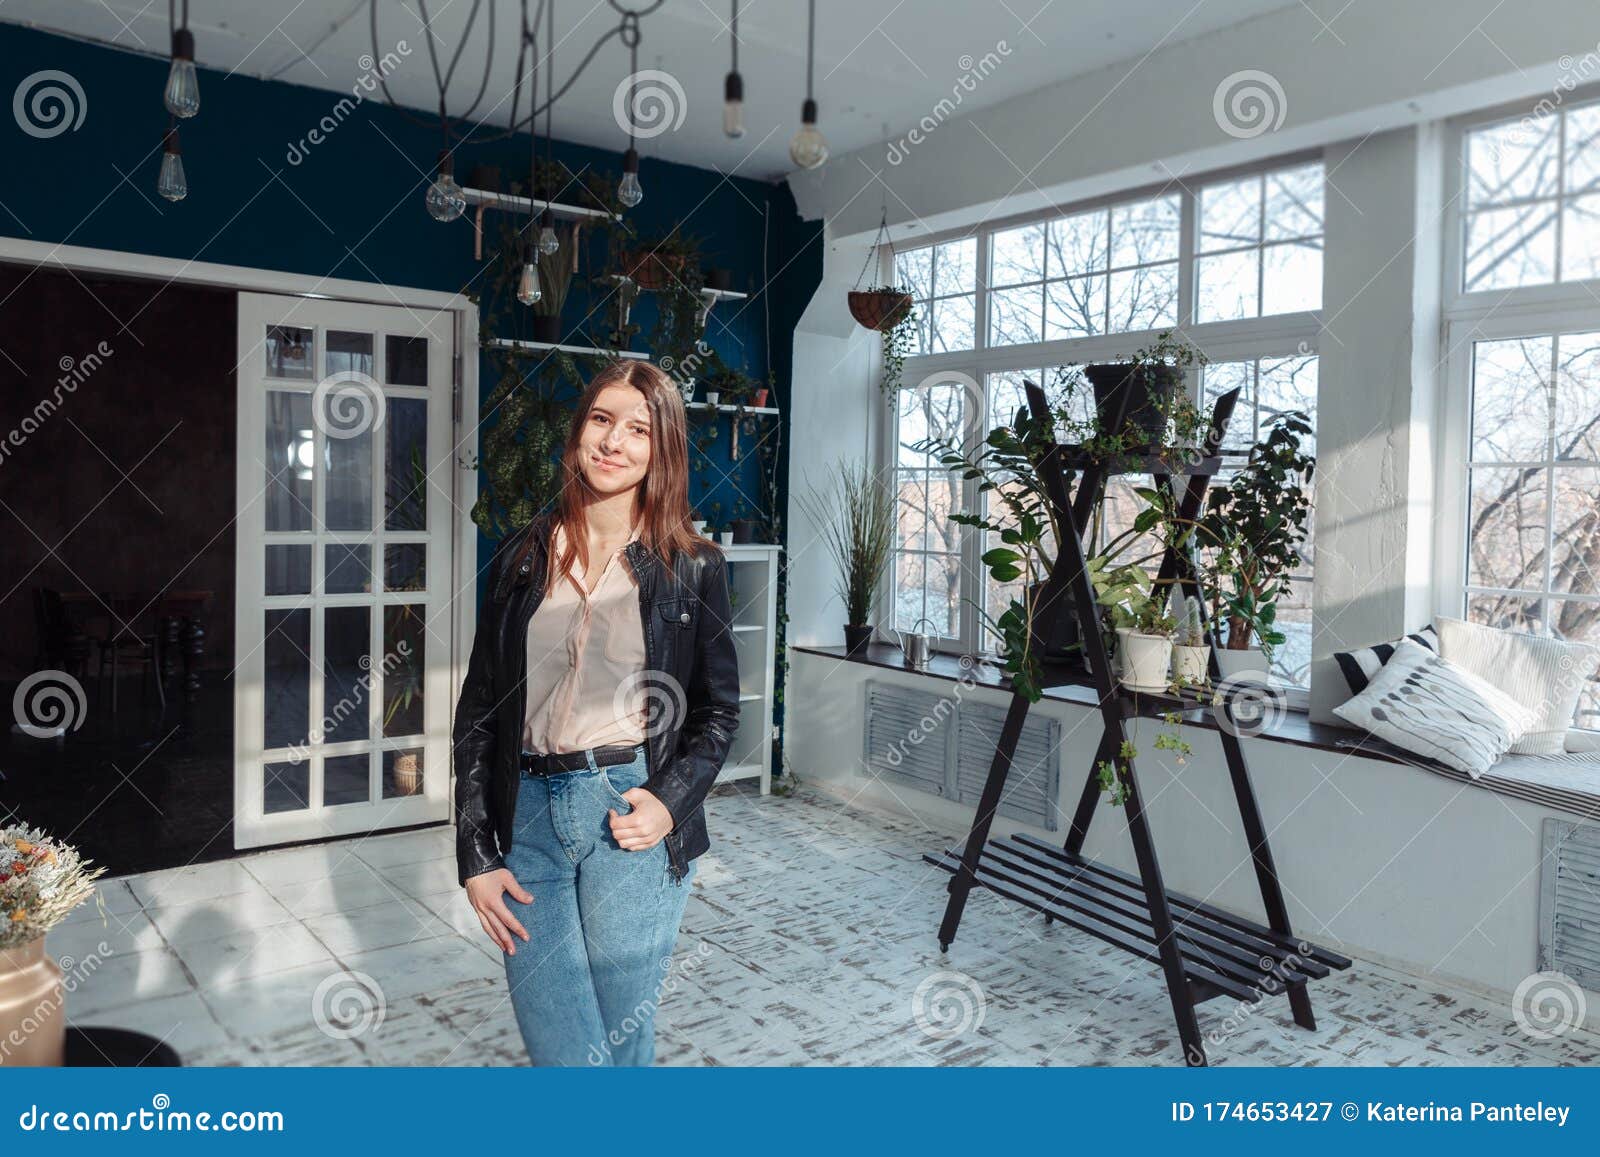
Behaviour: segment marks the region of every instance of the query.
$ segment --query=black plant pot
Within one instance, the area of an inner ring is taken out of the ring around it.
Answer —
[[[737,544],[742,543],[748,544],[756,542],[755,533],[757,522],[752,519],[735,519],[732,524],[733,542]]]
[[[1146,445],[1154,447],[1164,443],[1166,431],[1165,409],[1170,409],[1172,398],[1182,386],[1183,374],[1181,367],[1167,364],[1148,365],[1137,369],[1125,363],[1087,364],[1082,370],[1093,386],[1100,434],[1113,435],[1122,432],[1111,428],[1117,407],[1125,390],[1130,394],[1124,416],[1124,429],[1130,425],[1147,438]]]
[[[1043,661],[1080,668],[1085,666],[1076,611],[1071,600],[1071,590],[1064,588],[1060,594],[1061,605],[1054,609],[1054,625],[1047,624],[1048,613],[1044,603],[1045,583],[1041,581],[1030,588],[1030,600],[1034,608],[1036,630],[1042,649],[1041,657]]]
[[[733,288],[733,275],[731,270],[718,267],[707,267],[704,272],[704,288],[730,292]]]
[[[864,654],[872,637],[873,628],[869,625],[859,625],[845,624],[844,629],[847,653],[851,655],[859,655]]]
[[[559,343],[561,336],[561,319],[559,315],[551,315],[535,314],[532,318],[533,340],[551,344]]]

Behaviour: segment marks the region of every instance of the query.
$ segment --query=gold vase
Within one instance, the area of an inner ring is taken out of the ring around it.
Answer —
[[[45,937],[41,935],[15,947],[0,950],[0,1067],[23,1066],[61,1066],[64,1062],[66,1016],[61,970],[45,950]]]

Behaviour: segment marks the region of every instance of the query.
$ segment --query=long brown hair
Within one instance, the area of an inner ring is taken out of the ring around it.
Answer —
[[[694,552],[713,544],[694,529],[688,499],[688,459],[686,410],[678,387],[662,369],[643,359],[616,360],[596,374],[581,394],[560,457],[563,482],[548,530],[547,544],[553,543],[556,527],[565,529],[566,546],[559,560],[548,551],[547,581],[569,570],[575,557],[586,571],[589,565],[584,507],[589,488],[581,466],[581,436],[599,392],[615,384],[629,385],[643,393],[650,417],[651,458],[644,478],[637,489],[634,513],[643,546],[658,555],[669,569],[677,552]],[[531,540],[524,549],[525,559],[537,544]]]

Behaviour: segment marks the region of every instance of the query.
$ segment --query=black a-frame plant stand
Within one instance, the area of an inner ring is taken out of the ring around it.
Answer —
[[[1349,958],[1298,939],[1293,932],[1237,729],[1225,714],[1219,733],[1265,910],[1264,925],[1165,888],[1132,760],[1121,757],[1126,720],[1138,715],[1207,709],[1230,712],[1238,688],[1220,687],[1221,700],[1184,687],[1159,694],[1129,691],[1114,677],[1100,632],[1096,597],[1082,540],[1108,475],[1146,472],[1175,499],[1180,519],[1198,518],[1210,479],[1222,467],[1219,448],[1239,394],[1236,389],[1218,398],[1203,447],[1175,464],[1174,452],[1120,455],[1113,466],[1071,445],[1053,443],[1039,464],[1041,481],[1063,531],[1055,565],[1040,594],[1033,624],[1033,647],[1038,648],[1070,601],[1105,728],[1062,849],[1026,834],[990,841],[989,834],[1031,700],[1014,691],[965,848],[923,858],[953,875],[938,940],[948,952],[972,887],[982,887],[1162,967],[1187,1064],[1208,1063],[1195,1009],[1220,995],[1253,1004],[1270,994],[1286,991],[1295,1024],[1316,1028],[1306,983],[1350,966]],[[1103,760],[1120,769],[1126,815],[1138,870],[1137,876],[1093,862],[1081,853],[1101,792],[1098,769]],[[1155,581],[1200,598],[1191,535],[1186,550],[1166,549]],[[1039,429],[1054,429],[1044,392],[1032,381],[1024,381],[1029,410]],[[1081,671],[1053,676],[1047,666],[1043,687],[1085,683]],[[1121,429],[1131,390],[1122,389],[1110,429]],[[1206,623],[1212,680],[1217,679],[1216,631]],[[1069,501],[1066,470],[1077,473],[1077,492]]]

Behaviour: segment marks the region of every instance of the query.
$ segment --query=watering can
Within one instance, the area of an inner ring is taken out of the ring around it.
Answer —
[[[931,658],[934,640],[938,637],[937,631],[930,633],[919,633],[917,629],[924,622],[937,629],[937,625],[929,618],[925,616],[916,621],[910,630],[897,630],[902,649],[904,666],[915,669],[925,669]]]

